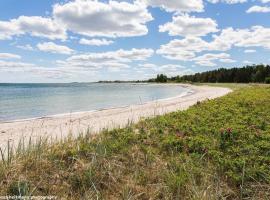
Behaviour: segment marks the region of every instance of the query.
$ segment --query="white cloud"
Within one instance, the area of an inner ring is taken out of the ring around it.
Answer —
[[[19,62],[4,61],[0,60],[0,72],[19,73],[23,73],[28,75],[29,76],[33,76],[43,78],[57,79],[61,79],[71,77],[76,73],[76,71],[72,71],[69,69],[57,68],[53,68],[41,67],[31,63]]]
[[[243,52],[248,53],[255,53],[257,51],[252,49],[248,49]]]
[[[114,61],[121,62],[131,62],[135,60],[145,60],[153,55],[154,51],[151,49],[135,49],[127,50],[119,49],[121,50],[107,52],[101,53],[92,53],[76,55],[72,56],[67,59],[69,61],[73,61],[92,62],[105,62],[109,61],[110,62]]]
[[[207,60],[198,60],[200,61],[196,61],[196,65],[197,64],[201,66],[203,66],[212,67],[217,66],[217,64],[211,61]]]
[[[270,32],[270,28],[266,28],[262,26],[254,26],[249,29],[243,29],[231,30],[232,33],[230,34],[234,35],[233,41],[230,41],[235,43],[235,46],[244,47],[262,47],[266,49],[270,49],[270,36],[269,38]]]
[[[0,60],[0,70],[3,71],[7,71],[11,72],[18,71],[23,71],[31,69],[36,66],[34,64],[21,62],[7,61]]]
[[[0,39],[11,39],[13,35],[14,36],[17,36],[25,34],[29,34],[33,36],[46,38],[54,40],[56,39],[60,39],[65,40],[67,36],[66,37],[66,33],[65,29],[58,24],[56,22],[49,18],[45,18],[37,16],[20,16],[19,18],[10,20],[11,21],[0,21]]]
[[[108,66],[110,67],[107,68],[109,72],[120,72],[121,70],[121,68],[115,67]]]
[[[131,3],[126,2],[110,1],[107,3],[90,0],[76,0],[63,4],[55,4],[53,7],[53,14],[52,18],[46,18],[38,16],[20,16],[19,18],[8,21],[0,21],[0,39],[10,39],[14,36],[17,36],[25,34],[29,34],[33,36],[47,38],[53,40],[58,39],[65,40],[67,37],[67,30],[80,34],[88,36],[122,37],[126,37],[146,35],[148,31],[146,23],[153,19],[151,15],[148,11],[145,4],[137,2]]]
[[[148,63],[145,63],[137,65],[140,67],[147,68],[155,68],[158,66],[156,64]]]
[[[159,7],[167,11],[168,12],[202,12],[204,9],[203,1],[201,0],[140,0],[142,1],[148,5],[154,7]]]
[[[35,16],[34,17],[20,16],[17,20],[18,25],[21,31],[25,31],[29,33],[34,36],[48,38],[53,40],[56,39],[66,39],[66,33],[64,29],[59,25],[55,23],[52,19]]]
[[[216,21],[210,18],[198,18],[191,16],[187,15],[184,15],[180,16],[173,16],[173,18],[172,22],[167,23],[163,25],[159,26],[159,31],[162,32],[167,32],[172,36],[178,36],[176,35],[183,36],[204,36],[208,34],[208,33],[217,32],[218,30]]]
[[[107,3],[91,0],[76,0],[63,4],[58,4],[54,5],[53,10],[53,16],[56,21],[67,29],[75,33],[88,36],[120,37],[126,37],[146,35],[148,31],[146,23],[153,19],[151,15],[148,11],[145,4],[136,1],[132,4],[127,2],[120,2],[111,0]]]
[[[158,65],[151,63],[146,63],[142,64],[138,64],[139,70],[136,71],[139,73],[143,73],[144,75],[147,74],[150,70],[152,73],[148,76],[153,77],[159,73],[163,73],[169,76],[184,75],[190,74],[194,73],[194,71],[190,69],[187,69],[185,66],[172,64]]]
[[[156,71],[164,72],[168,71],[166,72],[175,72],[179,71],[183,69],[185,69],[185,67],[180,65],[168,64],[166,65],[162,65],[157,67]]]
[[[186,69],[184,70],[179,71],[178,70],[177,75],[181,76],[193,74],[196,72],[191,69]],[[170,73],[172,74],[168,74],[171,76],[175,76],[175,73]]]
[[[225,59],[221,59],[218,61],[225,63],[235,63],[236,61],[232,59],[228,58],[223,58]]]
[[[69,47],[61,45],[58,45],[52,42],[44,42],[46,43],[41,43],[37,44],[37,48],[41,51],[53,53],[63,54],[67,54],[68,55],[73,53],[74,51],[74,50],[69,48]]]
[[[191,69],[186,69],[180,66],[181,67],[173,67],[169,65],[164,65],[162,66],[155,71],[155,74],[159,74],[160,73],[165,74],[170,77],[179,75],[180,76],[192,74],[196,73]]]
[[[18,73],[22,73],[26,74],[31,77],[32,76],[38,77],[41,78],[60,79],[73,77],[77,75],[86,74],[91,75],[95,73],[94,69],[90,71],[84,68],[80,68],[76,67],[77,68],[69,67],[59,67],[59,66],[51,68],[39,66],[35,64],[23,62],[7,61],[0,60],[0,72]]]
[[[27,45],[18,45],[15,47],[25,50],[33,51],[35,49],[29,44],[25,44]]]
[[[175,60],[179,60],[186,61],[192,59],[194,56],[195,58],[195,51],[191,50],[189,50],[187,46],[187,48],[184,47],[182,50],[180,46],[177,46],[177,44],[183,45],[184,42],[185,44],[186,39],[182,39],[184,40],[173,40],[167,44],[161,46],[160,49],[157,50],[156,53],[159,54],[168,59]]]
[[[197,64],[203,66],[216,66],[216,62],[215,64],[214,61],[218,61],[226,63],[231,63],[236,61],[232,60],[230,55],[226,53],[221,53],[219,54],[205,54],[201,56],[199,56],[193,59],[196,63]]]
[[[250,13],[266,13],[270,12],[270,7],[266,6],[253,6],[251,7],[245,12]]]
[[[2,21],[0,21],[0,40],[11,39],[13,35],[15,35],[22,34],[22,33],[18,28],[18,27],[14,25],[14,22]]]
[[[128,37],[146,35],[148,31],[146,23],[154,19],[148,11],[146,5],[137,1],[133,3],[124,2],[120,2],[112,0],[107,3],[94,0],[76,0],[60,4],[55,4],[53,7],[53,13],[51,18],[36,16],[23,16],[7,21],[0,21],[0,40],[12,39],[13,36],[18,36],[26,34],[30,34],[32,36],[47,38],[53,40],[59,39],[63,40],[67,40],[67,31],[71,31],[78,34],[89,36],[120,37]],[[94,43],[99,45],[104,43],[104,40],[99,41],[91,41]]]
[[[198,53],[203,51],[226,50],[227,50],[227,46],[224,46],[215,41],[211,43],[207,42],[200,38],[196,37],[186,37],[186,38],[179,40],[181,39],[176,39],[171,41],[167,44],[163,45],[161,45],[160,49],[157,50],[157,54],[163,55],[166,58],[174,60],[180,60],[187,61],[195,57],[197,52]]]
[[[65,60],[61,60],[57,61],[57,64],[62,67],[75,67],[90,69],[98,69],[111,67],[120,69],[123,68],[129,68],[132,63],[136,61],[144,61],[148,58],[152,56],[154,52],[152,49],[135,49],[127,50],[119,49],[121,50],[98,53],[90,53],[75,55],[70,57]]]
[[[252,62],[247,60],[243,61],[244,64],[252,64]]]
[[[197,37],[187,37],[183,39],[175,39],[171,41],[167,44],[163,45],[157,50],[157,54],[159,54],[168,59],[177,60],[187,61],[193,59],[197,53],[207,51],[225,51],[230,50],[233,46],[240,47],[259,47],[267,49],[270,49],[270,28],[266,28],[261,26],[254,26],[249,29],[237,29],[229,28],[222,30],[219,35],[214,35],[212,40],[209,42]]]
[[[270,1],[270,0],[261,0],[262,3],[269,3]]]
[[[186,68],[186,67],[179,65],[172,64],[158,65],[151,63],[142,63],[144,64],[140,64],[137,66],[147,69],[147,68],[149,69],[153,69],[157,71],[164,70],[175,71],[179,69],[183,69]]]
[[[232,63],[236,61],[231,59],[229,54],[224,53],[216,54],[205,54],[201,56],[196,57],[196,54],[201,52],[208,51],[225,51],[231,48],[231,44],[226,45],[220,44],[219,45],[220,41],[217,39],[215,39],[211,42],[207,42],[197,37],[188,37],[181,40],[176,39],[165,45],[162,45],[158,51],[157,49],[157,54],[159,54],[170,60],[193,61],[197,64],[203,66],[215,66],[217,65],[213,62],[216,61],[227,63]]]
[[[21,56],[16,54],[6,53],[0,53],[0,59],[21,59]]]
[[[114,41],[105,39],[89,39],[91,40],[83,38],[81,39],[80,39],[79,43],[84,45],[97,46],[104,46],[109,45],[114,43]]]
[[[244,3],[248,1],[246,0],[207,0],[208,2],[215,3],[224,3],[231,4]]]

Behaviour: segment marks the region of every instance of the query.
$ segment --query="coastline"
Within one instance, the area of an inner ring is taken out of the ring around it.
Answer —
[[[103,108],[99,109],[88,110],[84,111],[78,111],[63,113],[55,114],[51,115],[47,115],[43,116],[26,118],[3,121],[0,121],[0,128],[1,128],[1,124],[5,124],[17,122],[25,122],[35,120],[41,120],[54,118],[65,117],[72,115],[86,114],[87,113],[89,114],[102,111],[118,109],[123,108],[127,108],[131,106],[145,105],[145,104],[162,101],[178,98],[181,98],[186,96],[191,95],[196,92],[194,90],[190,90],[187,92],[185,92],[180,95],[171,97],[158,99],[156,100],[152,100],[141,103],[134,104],[128,105],[119,106]],[[187,88],[187,85],[183,86],[180,84],[171,84],[173,85],[179,85],[179,86]],[[166,84],[169,85],[171,85],[170,84]],[[1,129],[0,130],[1,133]]]
[[[0,148],[5,149],[9,140],[16,148],[22,139],[27,144],[31,137],[31,141],[36,141],[41,138],[49,138],[53,141],[63,139],[71,135],[76,138],[79,134],[84,133],[88,130],[93,134],[96,134],[104,129],[122,128],[129,124],[138,122],[141,118],[152,117],[179,110],[184,110],[200,101],[217,98],[227,94],[231,92],[231,90],[227,88],[214,87],[208,86],[198,86],[183,84],[177,84],[182,87],[187,87],[192,91],[181,95],[174,97],[147,102],[140,104],[131,105],[119,107],[107,108],[99,110],[86,111],[53,115],[49,116],[27,119],[9,121],[0,123]]]

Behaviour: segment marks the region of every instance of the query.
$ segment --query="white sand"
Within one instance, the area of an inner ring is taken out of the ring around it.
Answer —
[[[204,86],[197,86],[178,84],[182,86],[188,87],[194,91],[193,93],[182,97],[181,96],[168,99],[160,100],[138,105],[133,105],[126,107],[114,108],[105,110],[58,115],[48,117],[10,122],[0,123],[0,148],[5,149],[8,141],[9,141],[15,145],[24,137],[25,142],[31,138],[33,140],[43,137],[47,137],[54,140],[66,138],[71,132],[74,137],[81,133],[85,133],[89,129],[93,134],[99,132],[104,128],[109,128],[109,129],[126,126],[129,122],[138,122],[143,117],[151,117],[179,110],[184,110],[200,101],[216,98],[227,94],[232,91],[227,88]]]

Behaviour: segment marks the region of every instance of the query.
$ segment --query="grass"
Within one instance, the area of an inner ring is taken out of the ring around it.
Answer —
[[[83,134],[76,140],[70,139],[51,145],[45,140],[33,145],[23,152],[2,161],[0,165],[0,195],[54,195],[67,199],[208,199],[270,199],[270,86],[251,86],[238,88],[234,86],[234,92],[224,97],[199,103],[186,111],[176,112],[151,119],[144,119],[137,124],[131,125],[123,129],[117,129],[110,131],[104,130],[99,136],[93,136],[89,133]]]
[[[236,90],[248,87],[257,86],[268,86],[264,84],[257,84],[253,83],[249,84],[236,83],[238,84],[234,83],[193,83],[191,84],[202,86],[202,85],[206,85],[216,87],[222,87],[229,88],[233,90]]]

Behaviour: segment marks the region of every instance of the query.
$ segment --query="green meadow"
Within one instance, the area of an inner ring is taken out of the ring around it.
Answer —
[[[219,85],[233,88],[233,92],[221,98],[199,102],[185,111],[181,111],[149,119],[142,119],[138,124],[131,124],[123,129],[117,129],[110,131],[104,130],[100,135],[92,136],[90,132],[83,134],[77,139],[71,139],[52,144],[47,140],[42,140],[36,144],[31,144],[26,148],[17,147],[16,153],[10,151],[7,157],[3,155],[0,165],[0,195],[53,195],[66,199],[190,199],[194,200],[223,199],[270,199],[270,86],[262,85],[251,85],[221,84]]]

